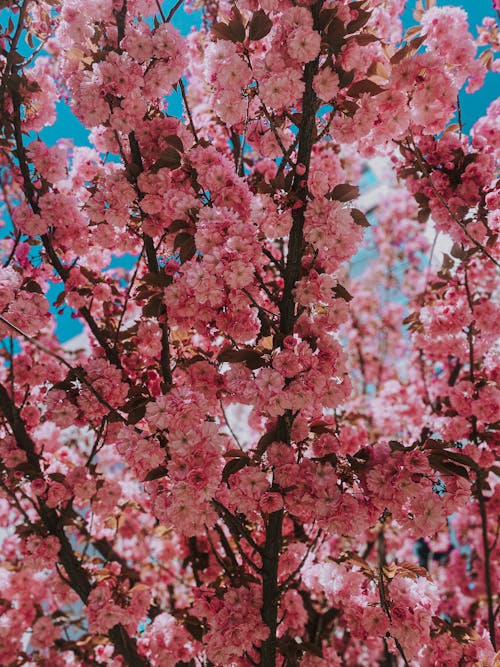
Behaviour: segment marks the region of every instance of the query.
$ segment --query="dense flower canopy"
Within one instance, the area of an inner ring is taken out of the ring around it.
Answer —
[[[167,7],[150,0],[2,0],[5,25],[0,36],[0,195],[4,231],[0,244],[0,356],[0,662],[1,666],[264,667],[444,666],[499,664],[500,516],[499,405],[497,341],[500,196],[498,177],[500,102],[494,102],[467,135],[456,112],[459,91],[479,91],[500,44],[495,19],[487,17],[474,38],[464,10],[426,1],[415,8],[415,25],[402,34],[403,0],[181,0]],[[39,133],[56,120],[56,104],[63,99],[90,134],[90,147],[65,139],[49,146]],[[85,324],[84,342],[75,350],[62,346],[54,332],[59,312],[66,311]],[[176,11],[201,11],[201,27],[184,36],[171,24]],[[371,169],[378,179],[375,201],[365,189]],[[172,93],[182,101],[183,114],[171,113]],[[133,258],[132,268],[116,267],[116,257]],[[56,302],[47,295],[55,284],[60,289]]]

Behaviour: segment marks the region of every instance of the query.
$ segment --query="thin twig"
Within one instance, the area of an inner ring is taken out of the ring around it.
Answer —
[[[187,98],[185,87],[181,77],[178,83],[180,88],[183,101],[186,112],[188,116],[189,123],[192,134],[196,144],[199,144],[199,139],[194,123],[190,107]]]
[[[250,532],[237,517],[232,514],[228,508],[224,506],[221,502],[215,499],[211,499],[213,504],[220,517],[224,520],[230,530],[231,526],[235,527],[253,548],[262,556],[262,547],[255,542]]]
[[[170,22],[177,11],[183,3],[183,0],[178,0],[175,5],[174,5],[165,19],[166,23]]]
[[[222,400],[220,399],[219,403],[220,403],[221,410],[224,418],[225,423],[230,432],[230,433],[237,445],[240,450],[243,451],[243,448],[238,438],[238,437],[232,428],[228,419]]]
[[[163,22],[166,22],[166,18],[160,3],[159,0],[156,0],[156,5],[159,11],[160,16]]]
[[[301,560],[299,564],[287,578],[281,583],[279,588],[281,593],[287,589],[289,584],[293,581],[300,571],[305,563],[310,554],[312,550],[316,545],[322,533],[321,527],[318,531],[316,535],[313,539],[309,544],[304,555]]]
[[[0,476],[0,485],[4,490],[12,499],[15,505],[18,510],[23,516],[25,520],[27,526],[32,527],[33,523],[30,518],[26,511],[22,506],[14,491],[11,490],[4,482]]]
[[[476,495],[479,506],[481,521],[481,528],[482,542],[484,557],[484,576],[487,601],[488,628],[491,644],[496,652],[495,614],[493,607],[493,592],[491,570],[491,549],[489,545],[487,529],[487,519],[486,500],[483,494],[481,486],[482,482],[481,473],[479,470],[476,480]]]
[[[244,162],[243,162],[245,146],[248,127],[249,119],[250,97],[251,96],[247,95],[247,104],[244,125],[244,129],[242,139],[240,143],[240,148],[236,166],[236,171],[239,176],[244,177]]]
[[[144,249],[142,247],[132,276],[125,295],[125,299],[122,311],[121,311],[115,335],[113,346],[115,348],[117,347],[118,339],[121,327],[126,311],[128,303],[134,283],[136,279],[142,256]]]
[[[460,140],[462,139],[463,129],[462,117],[461,108],[460,97],[458,93],[457,96],[457,116],[459,127],[459,136]]]
[[[102,405],[106,407],[112,414],[122,422],[127,423],[127,419],[115,408],[95,389],[90,381],[86,377],[82,369],[73,366],[62,356],[54,352],[19,328],[0,314],[0,321],[21,336],[38,349],[48,355],[57,360],[72,372],[74,373],[75,377],[79,380],[86,386]]]
[[[439,191],[432,180],[424,158],[413,140],[413,150],[411,150],[417,159],[417,162],[428,181],[434,193],[439,201],[446,210],[452,219],[461,229],[470,241],[489,259],[498,267],[500,267],[500,263],[496,260],[482,244],[473,237],[467,229],[465,223],[459,219],[451,209],[450,205]]]

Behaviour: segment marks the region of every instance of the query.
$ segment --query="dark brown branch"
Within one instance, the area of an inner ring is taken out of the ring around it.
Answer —
[[[263,245],[262,250],[262,252],[271,262],[273,264],[277,267],[280,273],[283,273],[285,269],[283,262],[279,259],[275,258],[271,252],[265,247]]]
[[[10,43],[10,49],[6,56],[6,60],[4,66],[3,74],[0,85],[0,103],[1,113],[0,118],[4,118],[5,110],[5,91],[8,83],[13,75],[17,76],[16,72],[17,70],[16,55],[18,55],[17,48],[19,41],[25,27],[24,24],[27,10],[30,0],[24,0],[20,8],[18,21],[14,35]]]
[[[142,248],[137,260],[135,268],[126,291],[125,296],[123,307],[121,311],[116,329],[113,346],[116,349],[121,328],[126,312],[131,293],[135,282],[140,265],[141,259],[143,254],[143,250]]]
[[[476,495],[478,502],[481,520],[481,529],[484,563],[484,576],[487,601],[488,628],[491,644],[496,652],[495,615],[493,605],[493,594],[491,570],[491,548],[488,541],[486,500],[482,492],[481,486],[483,479],[481,473],[478,471],[476,481]]]
[[[240,164],[241,140],[239,134],[232,130],[231,129],[230,137],[232,144],[233,161],[234,161],[236,173],[240,176],[243,176],[243,173],[240,173],[243,163]]]
[[[236,572],[240,566],[233,551],[225,534],[221,526],[216,523],[214,528],[218,535],[223,549],[227,557],[231,564],[231,569]]]
[[[385,582],[384,568],[386,564],[386,559],[385,544],[383,522],[386,519],[381,519],[382,524],[377,537],[377,549],[378,571],[378,586],[380,603],[390,622],[392,621],[389,604],[386,593]],[[404,663],[405,667],[410,667],[402,646],[398,639],[389,633],[387,633],[387,637],[392,636],[398,651]]]
[[[475,495],[478,502],[481,521],[481,527],[482,543],[484,556],[484,578],[487,601],[488,629],[492,645],[496,651],[495,616],[493,606],[493,592],[491,570],[491,561],[490,557],[492,549],[489,544],[488,537],[488,530],[486,500],[482,491],[482,483],[485,478],[485,473],[480,470],[477,474],[475,482]],[[470,379],[473,384],[475,384],[474,335],[475,329],[474,327],[475,321],[474,318],[467,328],[467,336],[469,351]],[[474,317],[474,306],[473,297],[469,283],[467,265],[464,272],[464,282],[468,304],[472,317]],[[477,425],[477,418],[474,414],[471,418],[472,434],[472,439],[474,443],[479,444],[479,435]]]
[[[385,587],[385,579],[383,569],[386,564],[385,543],[383,530],[383,526],[379,532],[377,538],[377,552],[378,574],[378,584],[379,596],[381,605],[389,620],[392,622],[389,605],[387,599]]]
[[[67,575],[70,586],[78,595],[84,604],[87,602],[91,589],[88,575],[76,555],[64,530],[64,525],[56,510],[48,507],[43,500],[40,499],[38,512],[48,532],[58,539],[60,547],[58,554],[61,563]],[[0,382],[0,409],[10,427],[18,445],[25,453],[35,475],[42,477],[42,472],[36,448],[14,403],[4,386]],[[148,662],[138,654],[135,640],[128,635],[121,624],[115,626],[110,630],[109,635],[118,653],[123,656],[130,667],[147,667]]]
[[[247,563],[247,565],[257,573],[261,573],[261,570],[252,560],[246,553],[243,548],[240,542],[239,536],[232,531],[231,532],[233,536],[236,547],[243,561]],[[231,548],[222,528],[216,524],[215,529],[219,535],[223,547],[226,552]],[[232,556],[231,559],[235,568],[239,568],[240,566],[237,561],[231,549]]]
[[[299,140],[297,136],[295,139],[286,151],[283,156],[276,173],[276,177],[274,177],[278,179],[284,171],[286,165],[288,164],[290,167],[295,168],[295,166],[291,160],[291,154],[296,150]]]
[[[127,667],[148,667],[149,661],[138,653],[137,648],[136,640],[129,635],[122,624],[117,624],[108,632],[109,638],[110,638],[119,654],[123,656]]]
[[[29,516],[26,511],[22,506],[14,491],[7,486],[0,476],[0,486],[4,491],[11,499],[19,513],[24,517],[25,523],[26,526],[31,527],[33,526],[32,522]]]
[[[3,200],[5,204],[11,223],[14,229],[14,242],[10,252],[7,258],[4,262],[3,267],[8,267],[13,258],[20,241],[22,234],[20,230],[16,230],[13,220],[13,211],[11,203],[9,199],[3,179],[0,179],[0,187],[2,191],[3,196]]]
[[[115,17],[117,28],[117,46],[119,47],[121,42],[125,36],[126,26],[127,4],[127,0],[123,0],[122,5],[120,9],[114,9],[113,13]]]
[[[213,499],[212,503],[217,512],[234,536],[243,536],[256,552],[262,555],[262,548],[256,543],[251,534],[251,533],[238,518],[231,513],[229,509],[224,506],[220,501]]]
[[[14,113],[13,117],[14,133],[19,167],[22,176],[25,195],[32,210],[37,216],[41,213],[29,170],[27,157],[22,135],[21,120],[21,108],[22,100],[18,89],[15,85],[11,93]],[[104,351],[109,362],[121,369],[121,363],[117,351],[109,346],[105,334],[101,331],[88,308],[84,305],[78,311],[86,322],[95,338]],[[46,233],[41,235],[43,245],[51,264],[63,282],[66,282],[69,277],[69,270],[63,265],[53,247],[49,235]]]
[[[165,321],[159,323],[161,331],[161,345],[160,364],[162,376],[167,389],[171,387],[173,382],[172,377],[170,347],[170,335],[168,321],[168,315],[165,305],[162,315]],[[137,183],[137,175],[143,172],[143,163],[139,145],[133,130],[128,136],[132,162],[135,166],[135,170],[131,170],[124,156],[125,166],[129,174],[131,181],[137,191],[139,202],[143,195],[140,190]],[[144,250],[149,271],[156,274],[161,273],[153,239],[148,234],[143,233]]]
[[[158,9],[160,16],[163,22],[166,22],[166,18],[160,3],[159,0],[156,0],[156,5]]]
[[[299,276],[304,246],[303,230],[305,219],[305,207],[308,194],[307,183],[312,150],[315,141],[316,123],[316,115],[318,100],[313,87],[313,79],[318,69],[318,59],[305,64],[304,73],[305,88],[302,103],[302,118],[299,128],[297,161],[305,166],[305,173],[300,177],[296,172],[292,183],[291,192],[295,200],[302,202],[302,207],[292,209],[292,226],[289,237],[288,252],[284,273],[284,288],[279,306],[280,314],[280,332],[284,337],[292,334],[294,329],[296,304],[292,293]],[[262,557],[263,562],[262,569],[263,601],[261,613],[263,621],[269,630],[269,636],[261,645],[261,667],[275,667],[277,654],[277,634],[280,593],[278,582],[278,573],[279,557],[282,545],[282,529],[284,510],[280,510],[270,513],[265,521],[265,539]],[[277,440],[289,443],[293,417],[289,412],[278,419],[277,430]],[[311,8],[315,30],[318,30],[318,18],[324,0],[318,0]]]
[[[181,6],[183,4],[183,0],[178,0],[174,6],[172,8],[166,18],[167,23],[171,21],[177,11]]]
[[[296,283],[299,278],[304,243],[303,232],[308,191],[306,186],[309,170],[312,147],[314,143],[317,101],[317,97],[312,86],[312,81],[317,69],[317,60],[306,64],[304,77],[306,83],[303,104],[303,118],[299,128],[299,144],[297,158],[297,162],[303,164],[305,168],[304,175],[295,174],[291,191],[297,201],[302,203],[302,207],[292,209],[292,226],[289,239],[287,260],[285,265],[283,294],[280,305],[280,330],[285,336],[293,333],[295,318],[295,302],[292,294]]]
[[[194,123],[190,107],[187,98],[185,87],[181,77],[178,83],[181,93],[184,105],[188,118],[190,129],[196,144],[198,145],[199,139]]]

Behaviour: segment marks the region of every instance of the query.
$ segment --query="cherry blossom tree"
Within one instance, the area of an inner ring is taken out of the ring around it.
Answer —
[[[427,2],[415,9],[415,26],[402,34],[403,0],[181,0],[168,6],[147,0],[4,0],[0,60],[0,183],[4,232],[1,240],[0,501],[0,665],[175,667],[216,666],[490,666],[499,664],[500,508],[498,421],[500,398],[496,344],[499,209],[500,104],[495,101],[468,134],[462,126],[457,94],[479,90],[499,44],[496,20],[488,16],[474,38],[463,10]],[[56,104],[64,100],[89,133],[90,148],[63,139],[50,146],[38,134],[56,121]],[[84,326],[85,344],[73,351],[60,344],[54,330],[59,311],[71,312]],[[364,206],[359,187],[373,159],[379,164],[380,198],[374,211]],[[201,27],[184,38],[171,23],[177,11],[202,11]],[[131,270],[110,261],[123,256],[134,259]],[[173,94],[183,103],[183,114],[171,113]],[[450,243],[444,255],[429,232]],[[59,290],[56,301],[46,294],[55,284]]]

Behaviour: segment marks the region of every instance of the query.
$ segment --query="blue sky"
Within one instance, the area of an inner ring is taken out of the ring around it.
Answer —
[[[55,143],[61,137],[72,137],[77,145],[87,144],[88,133],[85,129],[73,115],[67,105],[61,102],[58,106],[58,119],[55,125],[44,129],[41,133],[41,138],[49,144]],[[467,133],[477,118],[484,113],[489,104],[497,97],[497,91],[494,80],[495,74],[488,73],[484,87],[472,96],[462,92],[460,98],[464,128]],[[477,32],[476,27],[481,24],[482,18],[486,15],[494,16],[491,0],[469,0],[465,2],[459,2],[455,0],[450,0],[438,4],[442,5],[447,4],[464,8],[469,15],[470,27],[475,36]],[[192,27],[200,25],[200,12],[195,12],[188,14],[180,9],[174,17],[173,23],[184,34],[188,34]],[[403,18],[405,28],[411,27],[414,23],[412,16],[414,4],[413,0],[408,2]],[[174,96],[170,105],[170,112],[174,115],[182,113],[182,105],[179,96]]]
[[[460,95],[460,99],[464,132],[469,132],[475,121],[484,113],[491,102],[498,97],[498,75],[491,72],[487,74],[483,88],[472,95],[468,95],[464,90]],[[481,25],[482,21],[485,16],[495,17],[492,0],[465,0],[461,2],[456,0],[438,0],[437,5],[442,6],[450,5],[460,7],[466,11],[469,17],[469,30],[477,37],[477,27]],[[406,9],[403,15],[403,23],[406,29],[411,27],[415,22],[412,16],[415,2],[411,0],[406,5]],[[460,35],[456,35],[456,39],[460,40]]]
[[[58,119],[54,126],[46,128],[40,133],[41,138],[49,144],[54,144],[60,137],[71,137],[76,145],[88,145],[88,133],[71,112],[66,103],[60,102],[57,109],[58,113]],[[497,97],[495,87],[494,74],[489,73],[483,89],[471,96],[462,91],[460,98],[464,128],[467,133],[478,117],[484,113],[488,105]],[[469,15],[472,32],[476,35],[476,26],[480,25],[484,15],[494,16],[491,0],[469,0],[465,2],[457,2],[453,0],[446,2],[440,2],[439,5],[450,4],[463,7]],[[81,331],[82,327],[78,319],[73,316],[67,307],[59,311],[57,318],[57,336],[63,341],[72,337]],[[188,14],[181,9],[176,12],[173,22],[183,34],[188,34],[192,27],[200,25],[200,16],[199,12]],[[407,2],[407,8],[403,17],[405,29],[415,24],[412,17],[414,1]],[[174,95],[170,102],[169,112],[179,116],[182,112],[182,104],[179,96]],[[133,263],[133,258],[129,257],[115,258],[110,266],[119,266],[129,268]],[[52,303],[63,287],[54,285],[49,290],[48,298]]]

